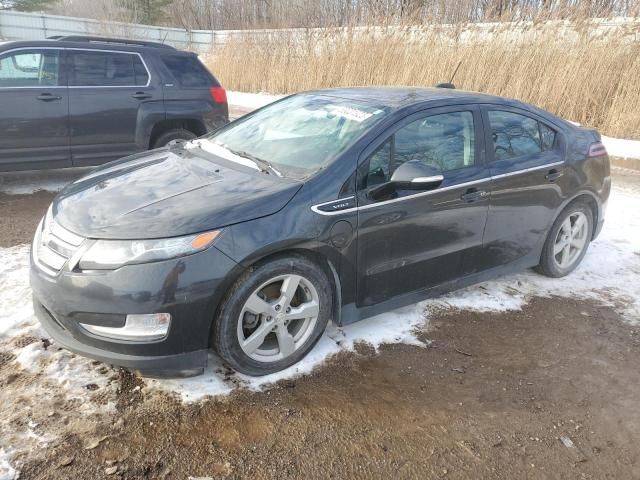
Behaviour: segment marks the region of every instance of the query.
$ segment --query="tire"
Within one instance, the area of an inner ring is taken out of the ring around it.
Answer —
[[[226,295],[213,326],[213,346],[224,362],[238,372],[252,376],[262,376],[280,371],[298,362],[312,349],[322,335],[331,316],[333,301],[332,288],[323,270],[304,256],[290,255],[277,258],[255,265],[242,275]]]
[[[170,141],[175,140],[190,140],[196,138],[195,134],[185,129],[172,129],[160,135],[155,141],[152,148],[158,148],[166,146]]]
[[[565,208],[555,221],[549,232],[542,251],[541,261],[537,269],[540,273],[550,277],[557,278],[565,276],[572,272],[581,262],[587,252],[593,233],[593,213],[589,205],[582,201],[576,201]],[[582,219],[585,228],[577,226],[578,219]],[[581,248],[576,247],[581,242]]]

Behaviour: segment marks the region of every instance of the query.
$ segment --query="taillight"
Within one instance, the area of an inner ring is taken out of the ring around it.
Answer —
[[[590,145],[588,151],[588,157],[596,157],[603,156],[607,155],[607,151],[605,147],[602,142],[595,142]]]
[[[225,103],[227,102],[227,98],[225,89],[223,87],[217,86],[219,87],[210,87],[210,93],[213,100],[217,103]]]

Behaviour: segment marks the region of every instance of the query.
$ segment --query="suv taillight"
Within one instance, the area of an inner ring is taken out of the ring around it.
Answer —
[[[210,87],[210,93],[213,100],[217,103],[226,103],[227,101],[226,92],[224,88],[219,86],[217,87]]]
[[[603,143],[601,142],[594,142],[589,146],[588,153],[588,157],[596,157],[603,156],[607,155],[607,151]]]

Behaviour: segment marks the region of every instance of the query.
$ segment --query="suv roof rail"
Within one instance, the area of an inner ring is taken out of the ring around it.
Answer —
[[[60,41],[85,42],[106,43],[123,45],[142,46],[158,48],[163,48],[175,50],[175,48],[169,45],[157,42],[138,40],[133,40],[120,38],[116,38],[93,36],[85,36],[74,35],[70,36],[53,36],[48,38]]]

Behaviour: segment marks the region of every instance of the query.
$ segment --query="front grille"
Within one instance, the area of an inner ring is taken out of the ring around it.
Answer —
[[[38,227],[34,240],[33,249],[34,261],[42,270],[52,275],[58,274],[65,264],[69,261],[82,245],[84,238],[73,233],[62,227],[52,219],[51,207]]]

